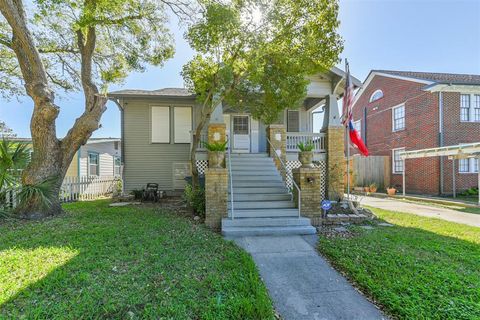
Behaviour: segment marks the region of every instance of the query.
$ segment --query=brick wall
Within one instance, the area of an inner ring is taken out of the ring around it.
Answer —
[[[444,145],[455,145],[463,143],[469,143],[480,142],[480,123],[468,122],[460,122],[460,93],[448,92],[443,92],[444,120]],[[457,190],[461,191],[478,185],[478,175],[475,173],[458,173],[458,160],[456,163],[456,182]],[[444,193],[452,193],[452,161],[444,157]]]
[[[354,105],[353,114],[354,120],[362,119],[362,135],[366,141],[367,146],[371,154],[391,157],[392,149],[404,147],[409,150],[437,147],[439,122],[438,109],[438,94],[425,92],[421,90],[426,84],[380,76],[375,76],[365,89],[362,95]],[[406,180],[407,192],[419,193],[439,194],[439,172],[440,160],[436,158],[423,159],[407,160],[406,165]],[[392,108],[405,102],[405,123],[406,129],[398,132],[392,132]],[[371,103],[369,101],[371,94],[378,89],[382,89],[384,97]],[[392,174],[391,185],[402,187],[402,174]],[[367,123],[365,129],[364,109],[366,109]]]

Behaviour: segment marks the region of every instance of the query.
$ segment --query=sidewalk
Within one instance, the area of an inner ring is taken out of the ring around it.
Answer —
[[[364,205],[376,208],[393,211],[409,213],[421,216],[437,218],[445,220],[477,227],[480,227],[480,214],[475,214],[462,212],[446,208],[425,205],[391,199],[383,199],[366,196],[361,200],[361,205]]]
[[[386,319],[378,309],[350,285],[347,280],[333,269],[317,252],[315,248],[317,237],[313,236],[289,236],[277,237],[271,236],[234,238],[233,240],[251,254],[267,287],[278,313],[286,320],[302,320],[315,319],[330,320],[343,319],[347,320],[363,319],[367,320]]]

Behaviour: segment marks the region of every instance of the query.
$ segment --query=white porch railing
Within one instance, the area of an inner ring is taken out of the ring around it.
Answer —
[[[287,132],[286,143],[286,152],[299,152],[297,145],[301,142],[305,143],[309,142],[313,143],[314,147],[314,153],[322,153],[326,152],[326,134],[322,133],[297,132],[296,132]]]
[[[203,143],[208,141],[208,133],[206,132],[202,132],[200,136],[200,142],[198,146],[197,151],[206,151],[206,149]],[[194,131],[191,131],[191,140],[190,140],[192,143],[193,139]]]

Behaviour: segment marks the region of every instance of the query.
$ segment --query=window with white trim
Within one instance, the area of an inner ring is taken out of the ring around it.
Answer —
[[[473,120],[476,122],[480,122],[480,96],[479,94],[475,94],[474,97],[474,107]]]
[[[400,153],[404,152],[405,150],[405,148],[398,148],[392,150],[392,173],[397,174],[399,174],[403,173],[404,167],[404,162],[400,157]]]
[[[170,107],[151,106],[151,143],[170,143]]]
[[[478,163],[478,159],[474,158],[469,158],[465,159],[459,159],[458,164],[459,167],[458,170],[459,173],[478,173],[478,167],[479,167]]]
[[[299,132],[300,130],[300,112],[297,110],[287,110],[287,132]]]
[[[358,120],[353,122],[354,129],[358,132],[359,136],[362,137],[362,131],[361,120]]]
[[[460,97],[460,117],[461,121],[470,121],[470,95],[466,94],[461,94]]]
[[[374,91],[370,98],[369,102],[373,102],[382,98],[384,95],[382,90],[378,89],[379,90]]]
[[[174,143],[190,143],[191,138],[192,122],[192,111],[191,107],[174,107]]]
[[[120,176],[121,174],[121,158],[117,156],[115,156],[114,159],[114,176]]]
[[[91,176],[98,176],[100,175],[99,168],[99,163],[100,165],[99,159],[99,155],[98,153],[90,152],[88,154],[88,175]]]
[[[397,131],[404,130],[405,128],[405,105],[401,105],[396,107],[392,108],[392,131]]]

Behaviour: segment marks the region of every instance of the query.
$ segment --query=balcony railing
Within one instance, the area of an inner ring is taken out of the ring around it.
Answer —
[[[314,153],[322,153],[326,152],[326,134],[322,133],[295,132],[287,132],[286,145],[286,152],[299,152],[297,145],[301,142],[305,143],[309,142],[313,143],[314,147]]]

